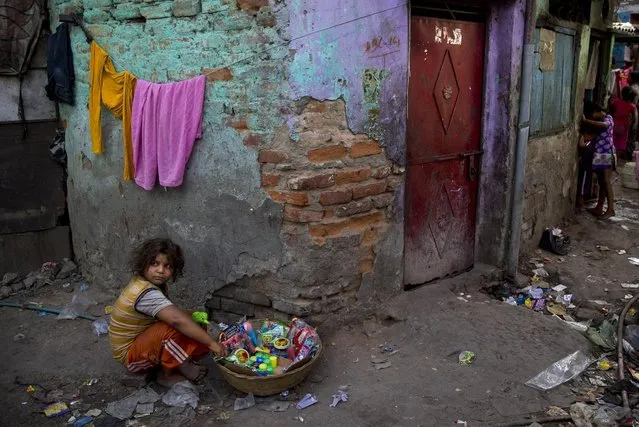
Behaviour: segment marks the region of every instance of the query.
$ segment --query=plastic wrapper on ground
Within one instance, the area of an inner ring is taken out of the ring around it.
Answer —
[[[596,360],[579,350],[554,363],[546,369],[525,383],[528,386],[541,390],[549,390],[562,384],[574,378],[584,371],[587,367]]]

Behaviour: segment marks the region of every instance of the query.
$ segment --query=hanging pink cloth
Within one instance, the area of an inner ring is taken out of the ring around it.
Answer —
[[[204,75],[192,79],[173,83],[157,84],[138,79],[132,105],[132,139],[135,180],[138,185],[147,190],[152,190],[158,176],[160,185],[166,187],[176,187],[182,185],[185,168],[190,156],[195,140],[201,138],[202,130],[201,126],[206,80]]]

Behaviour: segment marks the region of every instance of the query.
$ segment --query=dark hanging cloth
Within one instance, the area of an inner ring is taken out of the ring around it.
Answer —
[[[41,29],[46,9],[43,5],[44,0],[0,0],[0,75],[11,76],[17,76],[26,74],[30,59],[34,51]]]
[[[73,65],[73,59],[70,40],[69,25],[66,23],[62,23],[57,27],[56,32],[49,37],[47,47],[47,67],[48,83],[45,88],[48,99],[72,105],[74,104],[74,95],[73,90],[75,77]]]

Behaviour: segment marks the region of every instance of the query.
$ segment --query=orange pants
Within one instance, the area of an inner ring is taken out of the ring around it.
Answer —
[[[191,358],[197,358],[205,355],[210,351],[208,347],[185,335],[163,321],[157,321],[137,337],[127,352],[126,368],[131,372],[143,372],[151,369],[159,365],[166,371],[172,370]]]

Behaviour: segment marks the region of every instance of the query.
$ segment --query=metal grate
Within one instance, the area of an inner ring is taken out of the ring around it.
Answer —
[[[486,9],[480,6],[470,5],[453,2],[415,0],[411,0],[411,9],[413,14],[417,15],[450,20],[478,22],[483,22],[486,14]]]

